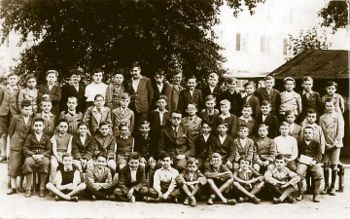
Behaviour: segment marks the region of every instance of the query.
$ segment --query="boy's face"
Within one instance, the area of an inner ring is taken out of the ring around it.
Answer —
[[[286,120],[289,124],[293,124],[296,118],[297,117],[293,114],[289,114],[291,115],[287,115],[285,119],[286,119]]]
[[[44,123],[41,121],[36,121],[38,122],[34,122],[33,127],[33,128],[35,132],[36,133],[38,134],[43,132],[44,128]]]
[[[42,102],[41,107],[43,112],[47,113],[51,112],[52,107],[52,103],[47,101],[43,101],[45,102]]]
[[[178,75],[174,75],[173,78],[173,83],[176,85],[180,85],[182,80],[182,74],[176,74]]]
[[[124,80],[124,76],[121,74],[116,74],[114,77],[114,78],[113,82],[118,85],[121,85],[122,84]]]
[[[248,118],[252,115],[252,108],[250,107],[245,107],[242,109],[242,113],[243,117]]]
[[[109,125],[103,125],[99,128],[99,132],[100,132],[102,136],[107,136],[109,133],[109,129],[110,131]]]
[[[101,83],[103,78],[103,73],[101,72],[95,72],[93,75],[93,81],[96,83]]]
[[[120,101],[121,107],[126,108],[129,106],[130,102],[130,98],[126,98],[128,99],[121,99]]]
[[[164,157],[162,161],[162,165],[163,167],[168,169],[169,168],[171,167],[172,161],[170,157]]]
[[[313,83],[310,81],[304,81],[302,85],[304,90],[308,92],[311,91],[312,87],[313,87]]]
[[[88,129],[86,125],[80,125],[78,129],[79,134],[83,136],[87,135],[88,131]]]
[[[326,102],[325,105],[325,111],[329,113],[334,111],[334,109],[335,107],[333,102]]]
[[[281,126],[279,130],[282,136],[287,136],[289,132],[289,127],[284,125],[285,126]]]
[[[138,159],[131,159],[128,163],[129,167],[133,170],[137,170],[138,167],[140,163]]]
[[[274,163],[275,163],[275,167],[279,170],[280,170],[285,167],[285,163],[284,159],[276,159]]]
[[[139,129],[142,134],[146,134],[150,132],[150,125],[148,124],[141,124],[140,129]]]
[[[187,170],[188,168],[189,172],[193,173],[197,171],[198,168],[196,164],[192,163],[187,165]]]
[[[250,85],[247,85],[245,88],[246,93],[249,95],[253,94],[255,91],[255,90],[254,86]]]
[[[47,79],[48,84],[52,85],[57,81],[57,77],[55,73],[49,73],[46,77],[46,81]]]
[[[227,81],[226,85],[228,89],[228,90],[232,92],[233,90],[234,92],[237,86],[237,82],[235,81],[231,82],[233,83],[228,83]]]
[[[240,168],[245,171],[249,169],[250,162],[245,160],[241,160],[240,163]]]
[[[188,114],[188,115],[192,116],[196,115],[197,110],[195,106],[191,104],[189,104],[186,111]]]
[[[326,90],[328,94],[332,96],[333,95],[334,95],[336,91],[336,87],[334,86],[330,86],[326,87]]]
[[[229,112],[230,108],[231,107],[227,104],[220,104],[220,111],[225,114]]]
[[[171,120],[172,125],[176,127],[177,127],[179,126],[181,122],[182,116],[180,113],[172,113]]]
[[[317,118],[317,117],[316,113],[308,113],[307,118],[307,122],[310,124],[314,124],[316,122]]]
[[[22,110],[22,115],[25,116],[30,116],[34,113],[33,112],[32,106],[25,106],[27,107],[23,107]]]
[[[223,135],[227,133],[228,129],[226,126],[227,125],[220,124],[217,128],[218,133],[221,135]]]
[[[164,110],[167,104],[168,103],[164,100],[166,99],[159,99],[157,102],[157,106],[160,110]]]
[[[209,134],[211,132],[211,128],[208,124],[204,123],[201,128],[202,133],[205,134]]]
[[[102,97],[97,97],[96,99],[95,97],[94,104],[95,106],[99,108],[103,106],[104,106],[105,102],[104,98]]]
[[[269,105],[262,105],[261,107],[261,111],[263,115],[268,115],[271,111],[271,106]]]
[[[305,128],[304,131],[304,139],[308,141],[312,140],[314,133],[313,129],[309,128]]]
[[[108,165],[107,164],[106,158],[102,157],[98,157],[95,162],[95,165],[100,169]]]
[[[258,129],[258,133],[259,137],[265,138],[268,134],[268,131],[266,127],[262,127]]]
[[[192,78],[190,79],[188,79],[187,84],[187,88],[192,90],[195,89],[195,88],[197,84],[196,79]]]
[[[75,84],[79,84],[81,79],[81,76],[77,74],[72,74],[71,78],[70,78],[72,83]]]
[[[131,72],[131,75],[133,79],[137,79],[141,77],[141,69],[138,67],[134,67]]]
[[[247,128],[241,128],[238,133],[239,137],[245,139],[243,138],[247,138],[249,133],[249,129]]]
[[[205,102],[205,105],[208,110],[213,110],[216,104],[214,100],[209,100]]]
[[[208,79],[208,83],[211,87],[215,87],[218,83],[218,78],[214,76],[210,76]]]
[[[8,77],[8,83],[10,86],[14,86],[17,85],[18,80],[18,76],[14,75],[12,75]]]
[[[27,80],[26,86],[31,89],[35,88],[37,84],[37,82],[35,78],[30,78],[32,79]]]
[[[127,126],[123,126],[122,128],[121,126],[120,132],[121,136],[128,136],[129,134],[129,128]]]
[[[75,99],[68,98],[67,105],[69,110],[74,111],[76,108],[78,104],[77,105],[77,100]]]
[[[164,76],[159,74],[156,74],[154,77],[155,82],[158,84],[162,84],[164,81]]]
[[[210,163],[213,167],[217,168],[221,166],[220,165],[222,164],[222,159],[218,157],[213,157],[210,159]]]
[[[73,162],[73,158],[71,156],[67,156],[63,158],[62,162],[65,168],[67,168],[71,169],[72,167]]]
[[[267,89],[272,89],[274,85],[274,80],[265,80],[265,85]]]
[[[68,129],[68,124],[65,122],[61,122],[58,126],[58,131],[62,134],[63,134],[67,133]]]
[[[293,81],[288,81],[290,80],[286,81],[284,85],[286,90],[288,91],[292,91],[294,89],[294,85],[295,86]]]

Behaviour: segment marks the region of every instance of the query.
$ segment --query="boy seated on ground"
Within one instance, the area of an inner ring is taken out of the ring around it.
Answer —
[[[124,168],[120,170],[119,175],[118,187],[114,191],[115,196],[119,200],[125,201],[129,201],[133,204],[137,200],[147,199],[148,191],[148,184],[146,179],[145,168],[144,166],[140,165],[140,158],[138,152],[134,152],[129,155],[128,164]]]
[[[248,156],[242,156],[239,160],[239,168],[233,175],[234,182],[233,183],[234,187],[239,191],[239,196],[238,200],[239,202],[243,202],[249,200],[256,204],[260,203],[260,199],[256,197],[256,194],[259,193],[264,185],[264,177],[255,170],[250,167],[251,160],[246,157]]]
[[[55,184],[50,182],[46,184],[46,188],[54,194],[55,194],[55,200],[57,201],[61,199],[69,201],[73,201],[78,202],[79,199],[77,195],[86,189],[86,184],[81,182],[80,171],[73,166],[73,157],[69,154],[66,153],[62,155],[62,164],[64,165],[59,166],[57,173],[55,175]]]
[[[176,177],[176,182],[180,189],[178,190],[179,192],[179,196],[184,199],[183,205],[187,205],[196,206],[197,201],[195,196],[199,193],[203,185],[206,184],[206,179],[205,177],[198,168],[198,162],[199,161],[194,158],[189,158],[187,162],[187,168],[180,174]]]
[[[96,160],[95,160],[93,168],[87,170],[86,179],[86,186],[87,184],[86,190],[92,200],[100,199],[105,200],[109,200],[107,199],[113,200],[115,199],[114,195],[111,195],[113,191],[112,186],[112,176],[110,168],[107,167],[107,161],[106,157],[102,154],[98,154]]]
[[[179,174],[179,172],[174,168],[171,165],[173,161],[169,153],[163,152],[160,157],[161,159],[162,166],[161,168],[155,171],[154,175],[153,184],[153,188],[150,188],[149,193],[149,194],[151,198],[156,200],[157,201],[170,201],[177,202],[177,200],[176,195],[174,191],[176,188],[176,183],[175,179]]]
[[[285,156],[282,154],[278,154],[276,157],[273,168],[266,171],[264,175],[266,184],[270,188],[274,195],[273,202],[275,204],[283,203],[286,198],[289,203],[295,203],[296,200],[290,194],[297,189],[297,184],[300,180],[300,176],[294,172],[289,169],[286,165]],[[278,195],[278,198],[274,197]]]
[[[207,179],[208,184],[211,190],[210,196],[207,202],[209,205],[213,205],[215,200],[216,196],[220,198],[221,201],[225,204],[236,204],[236,200],[234,199],[228,199],[222,194],[224,193],[228,193],[232,184],[233,180],[232,177],[232,173],[228,168],[228,167],[222,164],[222,159],[221,155],[217,153],[213,153],[210,158],[210,163],[206,165],[204,170],[204,174]]]

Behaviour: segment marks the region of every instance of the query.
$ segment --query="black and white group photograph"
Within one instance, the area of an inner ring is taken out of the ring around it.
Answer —
[[[350,214],[350,87],[349,55],[350,51],[349,0],[0,0],[0,218],[192,218],[254,218],[269,219],[280,218],[337,219],[348,218]]]

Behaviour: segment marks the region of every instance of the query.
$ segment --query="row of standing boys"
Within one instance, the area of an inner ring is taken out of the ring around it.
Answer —
[[[26,76],[23,88],[18,85],[19,76],[12,74],[8,75],[8,83],[0,89],[0,108],[1,160],[8,160],[11,189],[8,194],[14,194],[22,190],[23,175],[26,179],[25,197],[31,197],[32,191],[33,173],[38,173],[40,181],[39,195],[43,197],[47,188],[56,195],[56,200],[78,200],[78,194],[85,189],[92,199],[116,199],[133,201],[139,199],[157,201],[165,200],[180,201],[195,206],[197,197],[203,185],[210,187],[207,203],[212,205],[217,198],[224,203],[232,204],[249,200],[259,204],[258,193],[265,187],[270,189],[275,196],[272,202],[279,203],[285,200],[292,202],[303,199],[305,189],[303,183],[306,179],[307,190],[312,190],[313,202],[319,202],[321,181],[325,180],[322,193],[335,195],[335,181],[339,174],[339,190],[343,190],[344,169],[339,161],[340,151],[343,146],[344,126],[344,99],[336,93],[337,84],[330,80],[326,87],[327,94],[321,98],[319,93],[312,90],[313,80],[309,77],[304,78],[302,84],[303,90],[300,94],[294,91],[295,80],[289,77],[284,79],[284,91],[280,92],[274,88],[274,78],[269,76],[264,79],[264,86],[257,89],[254,80],[244,84],[244,94],[237,89],[237,80],[232,77],[223,78],[222,86],[217,85],[221,78],[215,73],[208,74],[207,83],[197,90],[197,79],[193,76],[188,77],[182,88],[182,73],[173,73],[171,83],[167,82],[163,71],[155,72],[153,80],[141,75],[141,66],[135,62],[131,69],[131,79],[124,82],[124,73],[115,73],[109,85],[103,83],[103,70],[94,70],[92,77],[93,81],[85,87],[81,82],[81,71],[71,71],[70,81],[61,87],[57,85],[58,72],[52,69],[46,72],[47,83],[37,88],[37,79],[32,75]],[[297,191],[296,198],[291,195],[292,191]]]

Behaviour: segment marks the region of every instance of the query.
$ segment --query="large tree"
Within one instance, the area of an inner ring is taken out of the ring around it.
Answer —
[[[57,69],[61,74],[61,79],[66,77],[70,68],[81,67],[88,72],[97,67],[101,67],[110,74],[117,70],[126,72],[131,63],[136,60],[140,61],[144,67],[144,74],[150,75],[159,68],[169,72],[182,70],[186,74],[202,75],[212,71],[222,71],[221,63],[225,59],[219,54],[220,46],[215,43],[215,35],[211,27],[218,23],[219,7],[224,4],[224,0],[1,0],[1,6],[0,17],[3,18],[2,33],[3,41],[14,29],[20,36],[23,43],[31,38],[35,42],[33,46],[26,49],[21,56],[19,64],[15,70],[21,74],[34,72],[43,79],[42,73],[49,69]],[[245,8],[251,12],[260,0],[228,0],[229,5],[235,9],[235,15]]]

